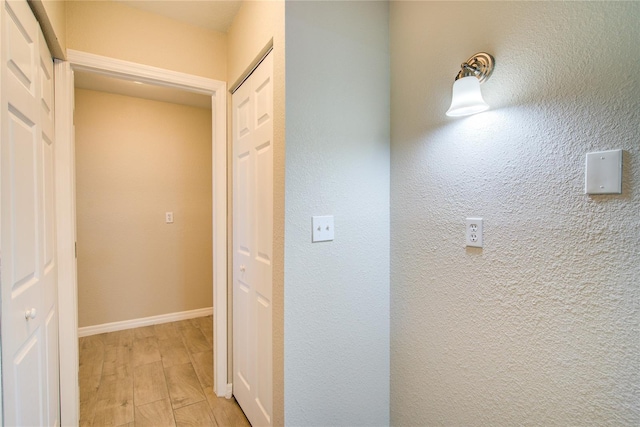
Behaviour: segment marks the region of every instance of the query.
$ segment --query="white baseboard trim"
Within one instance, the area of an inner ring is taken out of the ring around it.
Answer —
[[[115,322],[78,328],[78,337],[84,337],[103,333],[123,330],[152,325],[165,323],[212,315],[213,313],[213,306],[206,308],[198,309],[187,311],[164,314],[142,318]]]
[[[233,388],[232,383],[228,383],[227,386],[225,397],[227,399],[231,399],[231,398],[233,395]]]

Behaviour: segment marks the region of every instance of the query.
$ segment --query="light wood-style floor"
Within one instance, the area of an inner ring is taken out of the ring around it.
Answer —
[[[80,357],[80,426],[105,426],[152,427],[171,426],[250,426],[235,399],[217,398],[213,392],[212,316],[85,337],[79,339]]]

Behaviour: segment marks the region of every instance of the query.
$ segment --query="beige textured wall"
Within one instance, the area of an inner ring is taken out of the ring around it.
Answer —
[[[50,50],[54,58],[62,59],[66,59],[66,9],[67,1],[57,0],[32,0],[29,3],[35,15],[39,22]]]
[[[226,63],[227,49],[226,34],[193,26],[155,14],[129,7],[113,1],[72,1],[67,3],[67,48],[73,49],[196,75],[226,81]]]
[[[79,327],[87,326],[208,307],[212,307],[212,249],[211,114],[210,110],[85,90],[76,89],[75,110],[76,146]],[[174,224],[165,224],[165,211],[174,212]]]
[[[640,245],[640,75],[636,71],[640,54],[640,2],[411,2],[395,1],[391,3],[392,104],[391,227],[391,420],[393,425],[456,426],[640,426],[640,265],[638,256]],[[454,76],[463,60],[483,49],[496,57],[495,74],[481,87],[491,111],[465,118],[446,118]],[[584,195],[584,165],[586,152],[618,148],[625,150],[623,195],[592,196]],[[466,216],[484,217],[484,249],[464,249]]]
[[[273,38],[274,72],[274,188],[273,291],[273,426],[284,424],[284,287],[284,174],[285,152],[285,61],[284,16],[285,2],[279,1],[244,1],[228,33],[228,45],[227,72],[229,85],[233,84],[247,69],[267,43]],[[228,135],[231,135],[231,116],[229,107]],[[229,186],[233,184],[229,173]],[[229,198],[229,206],[231,210],[231,192]],[[232,235],[230,228],[228,236]]]
[[[228,63],[227,68],[228,82],[232,83],[241,77],[263,47],[273,38],[284,42],[284,1],[244,1],[228,31]]]

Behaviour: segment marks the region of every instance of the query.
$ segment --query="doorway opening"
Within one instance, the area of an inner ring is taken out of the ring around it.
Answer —
[[[211,110],[211,162],[212,170],[211,195],[212,207],[210,220],[213,288],[213,392],[218,396],[230,396],[227,378],[227,289],[226,256],[227,252],[226,223],[226,83],[185,74],[75,51],[68,51],[68,61],[56,63],[56,133],[60,145],[55,160],[56,172],[58,243],[60,271],[59,276],[60,288],[59,292],[60,328],[61,415],[63,425],[70,424],[77,425],[79,412],[78,367],[78,309],[77,268],[75,256],[76,236],[76,201],[75,196],[73,111],[75,94],[73,72],[79,73],[90,78],[116,77],[129,83],[133,81],[161,87],[166,91],[179,89],[184,97],[194,93],[209,98]],[[166,211],[162,213],[164,223],[174,220]],[[146,319],[152,323],[162,323],[173,319]]]
[[[74,119],[75,129],[76,211],[79,337],[212,314],[212,225],[211,100],[208,96],[121,80],[76,70]]]

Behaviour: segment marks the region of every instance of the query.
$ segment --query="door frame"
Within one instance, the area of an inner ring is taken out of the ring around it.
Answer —
[[[55,61],[55,100],[57,148],[55,157],[56,189],[56,204],[59,275],[59,324],[61,421],[63,425],[79,425],[77,289],[75,246],[76,239],[75,204],[75,188],[74,127],[73,123],[74,103],[73,70],[77,70],[167,87],[175,88],[211,96],[212,122],[212,165],[213,283],[213,308],[214,330],[213,344],[214,366],[214,393],[218,396],[230,397],[230,385],[227,378],[227,156],[227,99],[226,82],[73,50],[67,48],[67,61]]]

